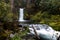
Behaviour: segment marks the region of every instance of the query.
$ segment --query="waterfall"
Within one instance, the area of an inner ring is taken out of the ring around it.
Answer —
[[[23,16],[24,18],[24,12],[23,14],[24,8],[20,8],[19,13],[20,11],[19,16],[19,21],[24,21]]]

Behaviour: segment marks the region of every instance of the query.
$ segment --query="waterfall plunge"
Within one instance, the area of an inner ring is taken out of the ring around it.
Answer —
[[[20,11],[19,16],[19,20],[17,21],[25,23],[32,22],[31,20],[24,20],[24,8],[20,8],[19,13]]]
[[[19,13],[20,11],[19,16],[19,20],[20,22],[25,20],[23,18],[24,16],[24,12],[23,14],[24,8],[20,8]]]

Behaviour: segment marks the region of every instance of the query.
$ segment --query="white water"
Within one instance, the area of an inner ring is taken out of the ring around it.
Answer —
[[[42,38],[42,40],[57,40],[57,38],[54,34],[55,30],[53,29],[49,26],[45,24],[40,25],[42,24],[32,24],[30,25],[29,26],[30,33],[35,34],[34,29],[33,31],[32,25],[34,27],[38,35],[38,36]]]
[[[24,21],[23,16],[24,18],[24,14],[23,11],[24,13],[24,8],[20,8],[19,13],[20,11],[19,16],[19,21]]]

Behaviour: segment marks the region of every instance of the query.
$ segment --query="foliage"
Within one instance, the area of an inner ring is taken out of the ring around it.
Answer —
[[[26,29],[22,31],[18,31],[18,32],[14,34],[16,35],[12,38],[9,39],[12,40],[23,40],[22,36],[23,37],[26,36],[26,35],[28,31],[28,27],[25,26],[24,28]]]
[[[17,26],[18,27],[18,26],[14,25],[15,22],[13,23],[12,21],[14,21],[13,18],[15,18],[17,20],[18,19],[19,9],[20,7],[24,7],[25,8],[25,14],[24,14],[25,16],[24,17],[25,17],[25,19],[28,19],[28,20],[33,20],[33,22],[32,23],[39,23],[39,24],[42,23],[42,24],[47,24],[54,28],[55,30],[59,30],[60,31],[60,0],[36,0],[34,1],[34,0],[28,0],[28,1],[25,0],[24,2],[23,0],[14,0],[14,8],[13,8],[14,10],[13,10],[14,12],[11,11],[11,4],[10,4],[11,3],[10,0],[8,1],[7,0],[0,0],[0,22],[3,21],[2,23],[0,23],[0,25],[2,24],[2,26],[0,26],[1,33],[0,34],[1,34],[1,36],[4,36],[5,37],[5,36],[8,36],[7,32],[6,35],[2,33],[5,33],[5,31],[6,29],[3,29],[7,27],[7,29],[11,30],[11,27],[14,31],[17,31],[15,30]],[[19,39],[20,40],[20,37],[19,36],[14,37],[14,40],[15,38],[19,38],[17,40]],[[25,32],[21,32],[21,34],[25,34]],[[9,23],[9,22],[12,22],[12,23]],[[8,25],[6,26],[6,25]],[[14,13],[14,14],[13,14]],[[13,16],[14,16],[14,17]],[[8,23],[7,23],[8,22]],[[16,24],[17,24],[17,23]],[[28,29],[27,29],[28,30]]]
[[[12,19],[11,18],[12,16],[10,15],[12,15],[10,11],[10,4],[5,2],[6,1],[2,0],[0,2],[0,20],[1,18],[4,22],[5,21],[9,20],[10,21],[8,18]],[[9,15],[11,16],[6,16]]]
[[[16,33],[14,37],[12,38],[9,39],[11,40],[21,40],[21,39],[20,35]]]

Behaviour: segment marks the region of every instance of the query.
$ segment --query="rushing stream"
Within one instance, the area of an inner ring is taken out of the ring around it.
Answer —
[[[34,31],[34,29],[35,29],[38,36],[43,40],[57,40],[58,37],[57,36],[60,33],[59,32],[56,34],[57,31],[56,31],[49,26],[45,24],[22,24],[29,21],[28,20],[24,20],[23,16],[24,17],[24,13],[23,13],[24,8],[20,8],[20,10],[19,10],[20,14],[19,14],[19,20],[18,20],[21,23],[20,25],[22,25],[22,26],[29,26],[29,30],[31,35],[36,35]],[[32,27],[32,26],[34,26]],[[34,29],[33,28],[34,27]]]
[[[41,40],[57,40],[57,38],[54,33],[56,31],[54,30],[49,26],[45,24],[31,24],[30,26],[29,24],[29,29],[31,34],[35,35],[35,33],[32,27],[32,25],[35,29],[39,37],[43,39]]]

